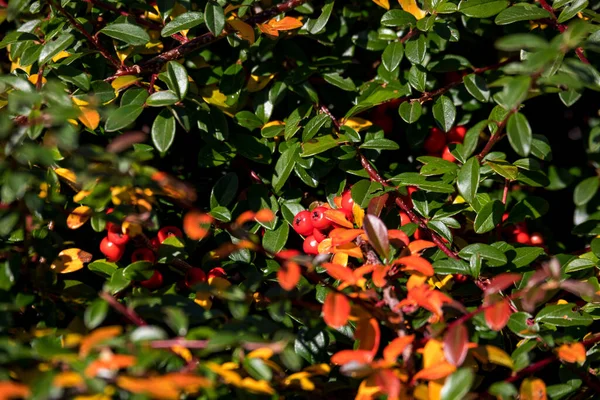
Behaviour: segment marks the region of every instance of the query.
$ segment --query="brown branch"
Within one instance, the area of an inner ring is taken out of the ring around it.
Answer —
[[[137,326],[143,326],[147,325],[146,321],[141,318],[133,309],[128,308],[123,305],[111,295],[106,292],[101,292],[100,297],[106,301],[110,306],[126,318],[131,322]]]
[[[538,0],[543,9],[550,13],[551,17],[551,25],[561,33],[565,32],[568,27],[564,24],[558,23],[557,18],[553,9],[547,2],[546,0]],[[574,50],[576,54],[581,61],[586,64],[590,64],[589,60],[585,56],[582,47],[578,47]]]
[[[113,5],[104,2],[99,0],[82,0],[85,2],[93,5],[99,8],[114,12],[126,17],[130,17],[135,18],[136,22],[149,28],[153,30],[161,30],[162,26],[153,22],[148,20],[142,16],[120,9]]]
[[[57,3],[53,0],[49,0],[50,5],[58,10],[70,23],[74,27],[100,52],[104,58],[110,62],[115,68],[119,69],[121,68],[121,64],[105,47],[101,45],[99,39],[86,31],[82,24],[78,22],[75,18],[62,7],[60,3]]]
[[[514,111],[508,113],[506,117],[501,121],[497,128],[496,132],[492,133],[486,144],[480,153],[475,157],[480,161],[490,152],[495,144],[505,136],[502,131],[503,131],[507,123],[509,118]]]

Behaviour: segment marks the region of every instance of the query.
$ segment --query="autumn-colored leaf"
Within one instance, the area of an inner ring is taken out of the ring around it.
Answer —
[[[396,241],[403,242],[404,246],[408,246],[410,243],[410,239],[406,233],[401,230],[395,229],[392,229],[388,230],[388,236],[391,243],[393,243]]]
[[[430,367],[422,369],[415,374],[412,379],[414,382],[420,379],[427,380],[435,380],[439,379],[444,378],[453,373],[456,369],[456,367],[448,362],[444,361]]]
[[[370,121],[359,117],[352,117],[343,121],[343,125],[351,128],[358,132],[367,129],[373,125],[374,124]]]
[[[63,178],[63,179],[71,184],[76,184],[77,182],[77,178],[74,172],[68,169],[64,168],[57,168],[53,171],[60,177]]]
[[[434,270],[430,262],[424,258],[417,256],[410,255],[412,256],[402,257],[394,261],[392,265],[403,265],[402,271],[415,271],[420,273],[426,276],[433,276]]]
[[[327,325],[335,329],[341,328],[343,326],[347,323],[351,308],[350,303],[344,294],[331,291],[327,294],[323,306],[323,319]]]
[[[403,10],[411,14],[418,20],[424,18],[427,14],[427,12],[426,12],[419,8],[419,7],[416,2],[416,0],[398,0],[398,1],[401,6]]]
[[[340,280],[344,282],[352,285],[356,283],[356,278],[353,272],[350,268],[341,266],[341,265],[330,263],[323,263],[322,265],[330,276],[337,280]]]
[[[256,221],[260,222],[261,223],[267,223],[272,222],[275,218],[275,214],[269,209],[261,209],[256,213],[255,217]]]
[[[423,285],[414,287],[409,290],[407,297],[398,303],[397,307],[401,307],[409,305],[418,305],[430,311],[436,315],[442,317],[442,307],[444,304],[451,303],[453,300],[443,293],[437,290],[431,289],[429,285],[423,283]]]
[[[204,213],[197,210],[194,210],[187,212],[183,219],[183,229],[186,234],[190,239],[195,240],[201,240],[208,235],[213,219],[210,215]]]
[[[58,273],[68,273],[76,271],[82,269],[84,265],[92,260],[92,254],[76,248],[69,248],[61,251],[58,256],[53,262],[50,267],[53,270]]]
[[[275,76],[274,74],[263,76],[255,75],[251,74],[248,80],[247,85],[247,89],[250,93],[257,92],[265,88],[269,83]]]
[[[93,331],[88,335],[82,339],[79,352],[79,355],[83,357],[87,356],[91,350],[95,345],[107,340],[114,338],[122,333],[122,327],[118,326],[108,326],[99,328]]]
[[[242,212],[236,219],[236,224],[241,226],[248,222],[252,221],[255,217],[256,213],[250,210]]]
[[[81,107],[79,111],[80,111],[78,118],[79,121],[90,130],[94,130],[98,127],[100,120],[100,116],[98,112],[94,109],[86,107]]]
[[[7,381],[0,381],[0,399],[4,400],[20,398],[28,398],[30,395],[30,390],[26,385],[19,383],[6,380]]]
[[[338,365],[342,365],[346,364],[350,362],[356,362],[360,364],[368,364],[374,359],[374,355],[371,351],[365,350],[343,350],[334,354],[331,358],[331,363]]]
[[[265,34],[270,36],[277,37],[279,36],[279,31],[267,23],[263,24],[257,24],[257,25],[260,31]]]
[[[348,221],[346,218],[346,214],[339,210],[332,209],[324,211],[324,214],[327,219],[343,227],[348,228],[353,228],[353,226],[352,222]]]
[[[264,347],[254,350],[247,354],[246,358],[259,358],[263,360],[266,360],[270,358],[274,355],[274,353],[273,349],[267,347]]]
[[[521,279],[522,275],[518,273],[503,273],[494,277],[486,288],[484,293],[487,295],[493,294],[506,289]]]
[[[277,272],[277,276],[280,286],[285,290],[290,291],[294,289],[299,281],[301,276],[301,270],[299,265],[295,262],[291,261],[287,261],[282,264],[280,268]]]
[[[232,19],[227,21],[227,22],[239,35],[242,39],[248,41],[250,45],[254,44],[255,40],[255,34],[254,29],[250,25],[243,21],[239,19]]]
[[[361,251],[360,247],[355,244],[351,242],[339,246],[333,247],[330,250],[331,253],[335,254],[339,253],[343,253],[347,254],[352,257],[357,258],[363,258],[362,249]]]
[[[498,365],[504,366],[512,369],[514,365],[512,358],[506,352],[499,348],[495,346],[489,345],[484,345],[473,349],[472,353],[474,356],[476,358],[483,363],[492,363]]]
[[[511,313],[510,303],[505,299],[500,299],[490,306],[486,307],[484,311],[485,320],[488,325],[492,330],[499,331],[505,327],[510,317]]]
[[[468,332],[464,324],[455,324],[450,326],[450,327],[444,336],[444,354],[446,359],[452,364],[458,367],[464,362],[468,352]]]
[[[132,85],[136,82],[142,79],[132,75],[123,75],[125,76],[120,76],[113,80],[111,84],[112,88],[116,90],[120,90],[127,87]]]
[[[366,350],[371,351],[374,356],[377,352],[379,347],[381,335],[380,330],[379,322],[374,318],[361,318],[359,322],[355,331],[354,338],[359,341],[359,350]]]
[[[390,5],[389,0],[373,0],[373,2],[377,5],[386,9],[387,10],[391,9],[390,8]]]
[[[565,362],[572,363],[581,363],[585,362],[586,358],[586,349],[582,343],[570,343],[561,345],[558,350],[558,355],[559,359]]]
[[[547,398],[546,387],[545,382],[538,378],[525,378],[521,384],[519,393],[520,395],[519,400],[546,400]]]
[[[385,369],[381,369],[376,371],[374,375],[375,382],[379,389],[380,393],[387,395],[387,400],[398,400],[400,397],[402,386],[400,380],[396,374],[391,370]]]
[[[391,341],[385,348],[383,352],[383,357],[386,362],[391,363],[396,363],[397,359],[404,351],[414,340],[415,336],[413,335],[409,335],[398,337]]]
[[[424,249],[436,247],[436,245],[434,242],[423,240],[414,240],[414,241],[408,244],[408,248],[410,251],[412,255],[414,255],[419,253]]]
[[[331,231],[328,236],[332,241],[332,246],[338,246],[352,241],[365,232],[360,229],[354,229],[336,228]]]
[[[107,355],[103,354],[97,359],[88,365],[84,372],[87,377],[92,378],[97,376],[103,371],[107,370],[112,371],[130,367],[134,365],[137,361],[136,357],[129,355],[108,353]]]
[[[53,381],[53,386],[59,388],[70,388],[84,385],[84,380],[82,376],[78,372],[72,371],[63,371],[54,376]]]
[[[296,18],[287,16],[279,20],[272,19],[267,24],[277,31],[283,31],[297,29],[303,27],[303,22]]]
[[[375,286],[380,288],[385,286],[387,283],[387,275],[391,267],[390,266],[380,265],[376,265],[373,271],[372,278],[372,279]]]
[[[92,209],[87,206],[80,206],[76,208],[68,215],[66,223],[68,228],[73,229],[77,229],[85,224],[91,217],[92,213]]]

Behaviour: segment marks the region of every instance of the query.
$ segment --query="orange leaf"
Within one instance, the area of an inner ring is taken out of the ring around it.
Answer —
[[[50,268],[58,273],[68,273],[72,272],[77,271],[83,268],[84,263],[90,262],[92,258],[92,254],[89,253],[77,248],[72,248],[63,250],[59,253],[57,258],[53,261]]]
[[[385,347],[383,354],[384,360],[390,363],[396,363],[398,357],[406,348],[409,345],[414,341],[414,335],[409,335],[396,338]]]
[[[346,364],[350,362],[356,362],[362,364],[368,364],[373,360],[374,356],[371,351],[363,350],[343,350],[336,353],[331,357],[331,363],[338,365],[342,365]]]
[[[344,282],[352,285],[356,283],[356,279],[354,273],[350,268],[344,267],[340,265],[331,263],[323,263],[322,265],[330,276],[337,280],[340,280]]]
[[[486,322],[491,330],[499,331],[506,326],[511,314],[510,304],[506,299],[502,299],[489,307],[485,309],[484,314]]]
[[[402,300],[399,304],[400,307],[406,304],[416,303],[418,305],[430,311],[438,316],[442,316],[442,308],[443,304],[452,302],[452,300],[446,295],[440,291],[431,289],[429,285],[424,284],[410,289],[409,290],[408,295],[406,299]]]
[[[429,248],[436,247],[435,243],[431,242],[432,241],[420,240],[415,240],[408,245],[408,247],[412,255],[418,253],[423,250]]]
[[[373,269],[372,279],[375,286],[380,288],[385,286],[387,283],[387,275],[391,267],[382,265],[378,265]]]
[[[435,380],[439,379],[444,378],[451,374],[456,370],[455,366],[445,361],[424,369],[423,369],[416,373],[413,377],[413,382],[419,379],[430,380]]]
[[[352,243],[347,243],[336,247],[332,247],[331,252],[331,253],[335,254],[340,253],[344,253],[355,258],[363,258],[362,249],[361,251],[360,247],[351,242]],[[325,242],[325,240],[322,242],[321,243]]]
[[[256,213],[255,218],[258,222],[264,223],[268,223],[274,220],[275,216],[273,212],[269,209],[261,209]]]
[[[360,229],[350,229],[338,228],[332,230],[328,235],[332,240],[332,246],[338,246],[352,241],[362,234],[364,231]]]
[[[434,276],[434,270],[430,262],[423,258],[419,256],[412,256],[402,257],[394,261],[393,264],[396,265],[401,264],[405,266],[401,269],[404,271],[416,271],[421,273],[426,276]]]
[[[95,110],[91,108],[85,107],[80,107],[80,114],[78,118],[79,121],[90,130],[95,130],[98,126],[100,121],[100,117],[99,113]]]
[[[372,272],[375,269],[376,265],[372,264],[366,264],[362,266],[357,268],[353,271],[353,273],[357,280],[361,279],[365,275]]]
[[[192,210],[187,213],[184,217],[183,222],[183,227],[184,231],[189,238],[193,240],[200,240],[207,236],[209,232],[210,226],[213,222],[213,218],[209,215],[201,212],[197,210]]]
[[[401,6],[403,10],[413,15],[417,20],[421,19],[427,15],[427,13],[421,9],[419,7],[416,2],[416,0],[398,0],[398,1]]]
[[[504,290],[509,287],[513,285],[513,284],[521,279],[522,275],[518,273],[502,273],[493,278],[488,285],[485,290],[485,294],[488,295]]]
[[[395,229],[391,229],[389,230],[388,231],[388,236],[389,240],[393,243],[394,240],[403,242],[405,246],[408,246],[410,242],[410,238],[401,230]]]
[[[379,347],[380,341],[380,329],[378,321],[374,318],[370,318],[367,320],[366,318],[362,318],[359,322],[355,331],[354,338],[360,341],[359,350],[367,350],[372,352],[373,356],[377,353]]]
[[[351,308],[350,303],[345,295],[335,292],[329,292],[326,297],[323,307],[323,318],[327,325],[335,329],[341,328],[343,326],[347,323]]]
[[[122,332],[122,327],[118,326],[110,326],[108,327],[98,328],[82,339],[79,352],[79,355],[83,357],[87,356],[92,348],[97,344],[109,339],[111,339],[121,334]]]
[[[387,10],[391,9],[390,8],[389,0],[373,0],[373,2],[379,6],[384,8]]]
[[[90,218],[92,214],[92,209],[87,206],[79,206],[72,211],[67,218],[67,222],[66,223],[68,228],[73,229],[77,229],[85,224]]]
[[[257,24],[260,31],[264,33],[265,34],[276,37],[280,36],[278,30],[272,27],[271,25],[267,24]]]
[[[547,400],[546,386],[544,382],[540,379],[536,378],[525,378],[520,387],[520,400]]]
[[[299,281],[300,280],[301,272],[300,266],[296,262],[288,261],[283,263],[277,273],[278,280],[281,287],[285,290],[289,291],[293,290]]]
[[[278,31],[292,30],[300,28],[304,25],[301,21],[296,18],[286,16],[280,20],[270,20],[267,24]]]
[[[84,372],[86,376],[91,378],[95,377],[105,370],[117,370],[125,368],[132,366],[136,363],[136,357],[128,355],[118,354],[111,354],[111,353],[107,356],[102,355],[87,366]]]
[[[327,219],[343,227],[350,228],[350,230],[354,226],[351,222],[346,219],[346,214],[343,212],[339,210],[329,209],[331,210],[326,210],[324,214]]]
[[[10,381],[0,381],[0,393],[1,399],[24,398],[29,397],[30,393],[29,389],[26,385]]]
[[[245,22],[238,19],[233,19],[226,22],[239,34],[239,36],[243,39],[249,42],[251,46],[255,41],[255,34],[254,30],[250,25]]]
[[[586,358],[586,349],[582,343],[573,343],[569,344],[564,344],[560,346],[558,352],[558,356],[562,361],[570,363],[581,363],[585,362]]]

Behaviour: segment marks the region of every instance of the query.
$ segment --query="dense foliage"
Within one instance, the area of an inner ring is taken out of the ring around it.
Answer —
[[[157,399],[255,398],[461,399],[465,398],[582,399],[600,397],[599,301],[600,236],[600,132],[599,97],[600,3],[583,0],[528,1],[488,0],[322,0],[156,0],[0,0],[0,305],[0,398]]]

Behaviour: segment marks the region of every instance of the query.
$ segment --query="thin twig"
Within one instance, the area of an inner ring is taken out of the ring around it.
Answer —
[[[106,301],[110,306],[126,318],[131,322],[137,326],[143,326],[147,325],[146,321],[139,316],[133,309],[128,308],[123,305],[111,295],[106,292],[101,292],[100,297]]]

